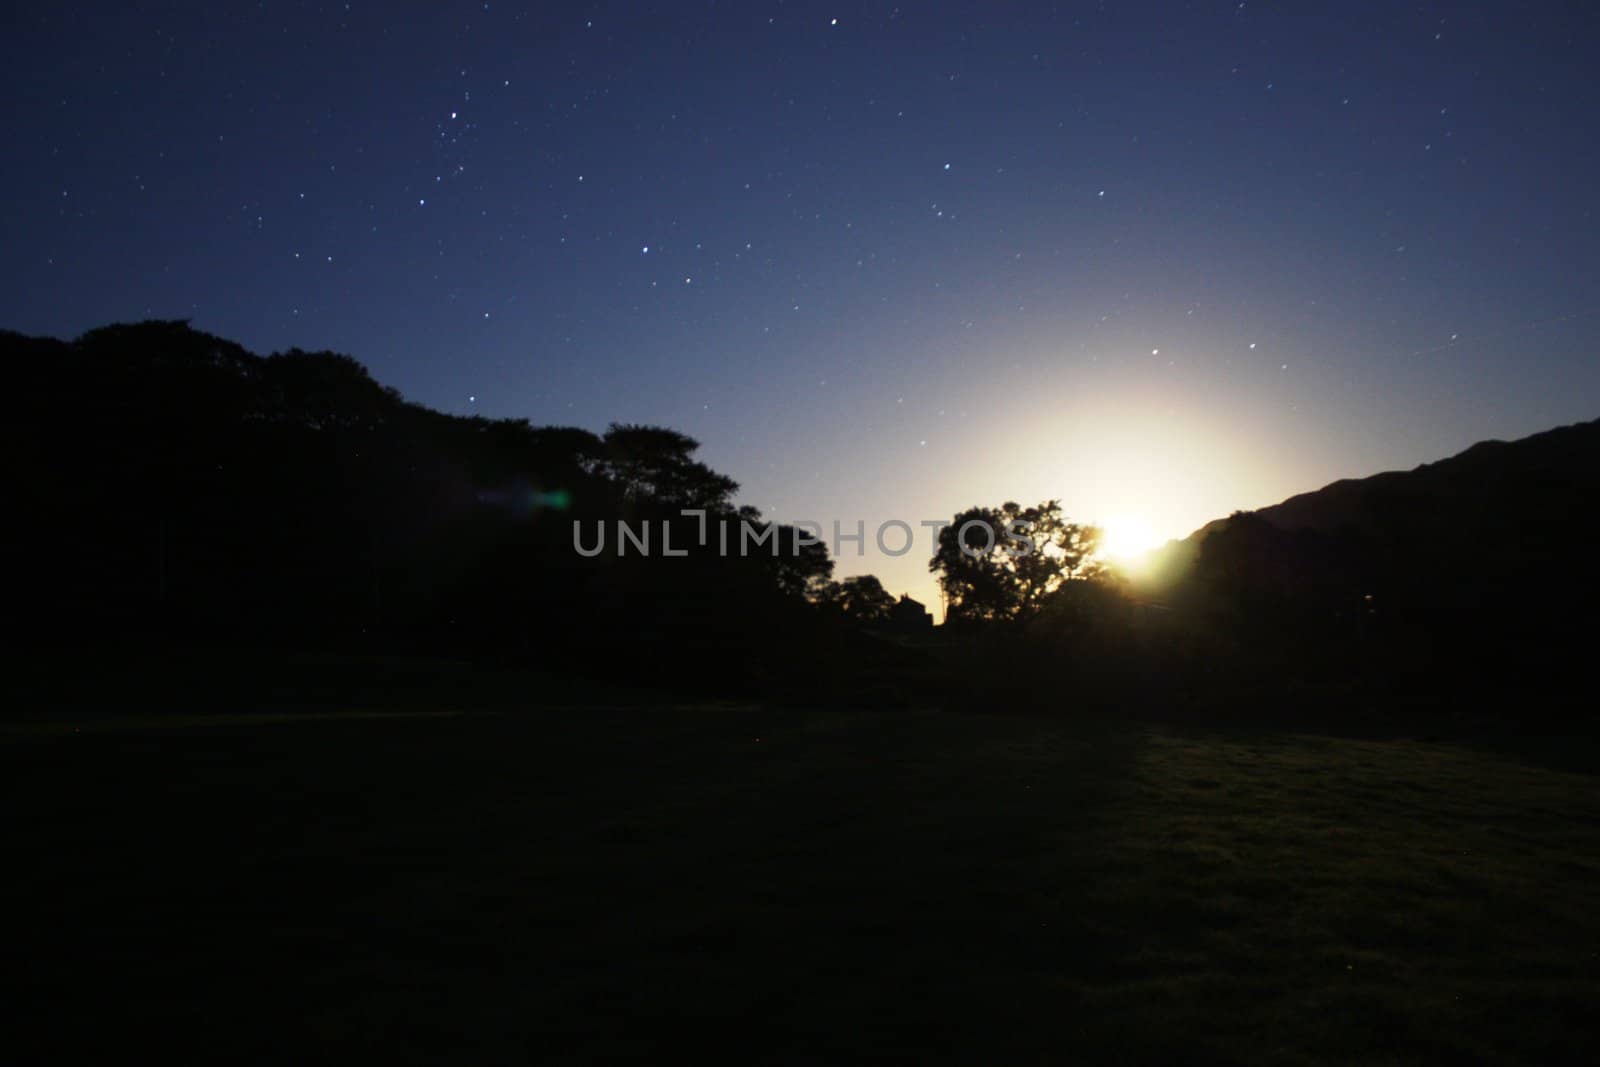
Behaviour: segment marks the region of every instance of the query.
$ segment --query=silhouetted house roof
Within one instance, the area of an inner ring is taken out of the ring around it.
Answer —
[[[899,600],[890,609],[890,624],[897,629],[912,630],[931,628],[933,624],[933,619],[931,614],[922,603],[906,595],[902,595]]]

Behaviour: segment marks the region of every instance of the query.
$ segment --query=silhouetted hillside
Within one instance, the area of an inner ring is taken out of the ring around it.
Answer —
[[[1385,472],[1363,479],[1346,479],[1255,512],[1281,530],[1329,530],[1350,529],[1383,538],[1407,535],[1434,537],[1447,542],[1470,538],[1470,522],[1486,516],[1518,514],[1516,528],[1527,532],[1530,522],[1555,532],[1571,529],[1571,508],[1592,505],[1600,482],[1600,420],[1548,430],[1513,442],[1483,441],[1452,457],[1403,472]]]
[[[1322,641],[1356,635],[1387,654],[1409,655],[1421,671],[1449,663],[1453,672],[1565,671],[1582,656],[1600,573],[1592,536],[1600,515],[1600,420],[1547,431],[1515,442],[1482,442],[1450,458],[1405,471],[1344,480],[1266,508],[1217,520],[1160,551],[1151,584],[1172,602],[1272,631],[1306,625]]]

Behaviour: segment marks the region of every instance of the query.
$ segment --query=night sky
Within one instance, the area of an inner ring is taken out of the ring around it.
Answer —
[[[666,423],[702,440],[706,462],[743,483],[740,499],[781,520],[920,522],[975,505],[1059,497],[1069,516],[1165,536],[1335,480],[1438,459],[1485,437],[1509,438],[1600,415],[1600,272],[1594,196],[1600,161],[1600,18],[1581,3],[1104,3],[1051,4],[479,3],[41,4],[6,14],[0,47],[8,108],[0,327],[68,337],[113,321],[176,317],[265,353],[294,346],[348,352],[409,398],[444,410],[603,429],[611,421]],[[903,559],[843,557],[840,572],[877,571],[890,587],[936,603],[926,537]]]

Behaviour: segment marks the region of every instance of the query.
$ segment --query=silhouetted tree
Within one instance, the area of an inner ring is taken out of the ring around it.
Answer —
[[[1066,520],[1057,501],[1051,500],[1027,509],[1012,501],[995,508],[973,508],[956,515],[950,524],[940,530],[937,549],[928,569],[938,574],[947,602],[947,621],[958,625],[1026,620],[1037,613],[1044,598],[1069,580],[1099,577],[1103,570],[1094,555],[1100,541],[1098,528]]]
[[[659,427],[613,423],[603,438],[604,451],[600,471],[618,484],[629,499],[648,497],[661,504],[689,509],[729,510],[731,498],[738,489],[738,483],[712,470],[691,456],[700,447],[699,442],[679,432]]]
[[[830,581],[820,586],[813,594],[813,600],[825,614],[865,624],[880,624],[888,621],[896,600],[883,586],[876,576],[868,574],[848,577],[840,581]]]
[[[779,548],[777,555],[771,558],[772,571],[779,589],[786,595],[793,598],[802,598],[820,584],[826,583],[831,576],[834,565],[825,543],[794,527],[780,524],[775,530]]]

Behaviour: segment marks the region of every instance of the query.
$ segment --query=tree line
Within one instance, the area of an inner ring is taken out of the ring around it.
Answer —
[[[873,575],[835,579],[826,546],[735,501],[738,483],[699,460],[696,440],[666,427],[614,424],[603,431],[446,414],[407,401],[346,354],[294,350],[264,357],[177,320],[93,329],[73,342],[0,334],[12,380],[10,484],[20,521],[12,601],[30,638],[59,643],[113,641],[154,635],[370,649],[501,655],[568,663],[736,673],[729,659],[758,642],[816,651],[830,633],[886,623],[895,599]],[[1023,619],[1038,612],[1063,581],[1092,573],[1093,531],[1067,522],[1054,502],[1025,510],[1012,504],[980,513],[999,522],[1025,518],[1048,550],[1027,558],[956,542],[955,526],[944,529],[933,561],[956,625]],[[661,528],[684,555],[669,561],[604,552],[586,556],[573,550],[573,526],[619,522]],[[705,522],[741,524],[767,537],[777,550],[722,554],[702,537]]]

